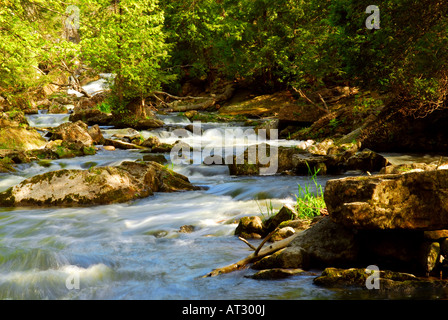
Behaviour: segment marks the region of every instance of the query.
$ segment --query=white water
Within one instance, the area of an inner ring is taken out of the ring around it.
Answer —
[[[14,209],[0,208],[0,299],[245,299],[324,299],[345,297],[344,291],[333,291],[313,286],[312,279],[317,276],[309,273],[285,280],[265,282],[249,279],[244,276],[255,272],[249,269],[212,278],[200,278],[213,269],[237,261],[250,254],[249,248],[233,235],[238,217],[249,215],[267,215],[271,203],[277,210],[284,203],[293,202],[299,183],[303,186],[309,181],[307,177],[274,176],[256,177],[231,177],[226,166],[183,165],[172,167],[176,171],[188,176],[192,183],[203,186],[205,190],[164,194],[163,192],[144,199],[122,204],[84,208],[54,208],[36,209],[20,208]],[[64,168],[84,169],[93,166],[117,165],[123,161],[140,159],[143,155],[138,151],[130,150],[100,151],[96,155],[71,159],[55,160],[48,167],[35,163],[17,166],[17,173],[0,175],[0,190],[4,190],[28,177],[48,171]],[[44,123],[63,121],[55,115],[39,115],[34,121]],[[145,136],[155,134],[168,143],[172,137],[169,132],[148,132],[141,132]],[[177,232],[182,225],[194,225],[195,231],[188,234]],[[184,119],[164,117],[166,122],[185,124]],[[106,136],[118,132],[114,130],[104,130]],[[328,177],[320,177],[318,182],[324,185]],[[75,286],[77,278],[80,287]]]

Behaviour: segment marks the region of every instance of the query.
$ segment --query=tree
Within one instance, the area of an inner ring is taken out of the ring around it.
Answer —
[[[368,16],[365,11],[371,3],[369,1],[339,0],[334,2],[331,9],[331,23],[338,29],[332,40],[333,44],[342,60],[342,69],[346,75],[347,79],[355,80],[356,84],[407,96],[418,102],[439,100],[442,88],[448,75],[446,67],[448,60],[448,4],[442,0],[426,0],[422,1],[404,0],[385,0],[378,3],[380,11],[381,22],[380,29],[369,30],[364,24]]]
[[[171,79],[161,71],[161,63],[168,57],[168,48],[165,42],[165,36],[162,30],[164,18],[163,12],[159,8],[156,0],[141,0],[135,1],[127,0],[115,1],[105,0],[98,1],[84,0],[81,5],[81,20],[80,25],[82,58],[85,62],[100,72],[116,74],[112,87],[112,91],[120,110],[126,112],[125,106],[134,98],[138,98],[143,101],[153,91],[160,88],[161,84]]]

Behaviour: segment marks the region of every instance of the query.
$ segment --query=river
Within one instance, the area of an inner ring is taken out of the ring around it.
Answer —
[[[268,215],[270,205],[277,209],[286,203],[294,203],[299,184],[303,186],[310,182],[308,177],[276,176],[237,177],[229,175],[227,166],[183,165],[168,165],[174,170],[187,176],[191,182],[204,188],[199,191],[159,194],[128,203],[84,208],[0,208],[0,299],[130,299],[149,300],[200,299],[204,300],[225,299],[343,299],[359,297],[356,290],[330,290],[313,285],[312,281],[321,271],[314,270],[280,281],[263,281],[247,278],[254,270],[248,269],[212,278],[201,278],[213,269],[237,261],[251,253],[250,249],[233,235],[238,218],[248,215]],[[118,150],[112,151],[99,150],[96,155],[18,165],[15,173],[0,175],[0,191],[34,175],[63,168],[85,169],[91,166],[117,165],[126,160],[142,159],[140,150]],[[145,138],[155,134],[163,142],[173,142],[172,128],[189,124],[189,119],[176,115],[163,116],[167,127],[162,130],[140,132]],[[54,126],[68,120],[68,116],[41,114],[28,117],[31,124],[37,127]],[[206,128],[228,128],[240,124],[207,124]],[[195,230],[190,233],[179,233],[182,225],[193,225]],[[103,126],[103,133],[106,137],[120,132]],[[318,176],[318,182],[323,185],[332,176]],[[280,140],[279,144],[288,145],[302,142]],[[213,131],[204,137],[213,141]],[[252,241],[255,247],[259,241]]]

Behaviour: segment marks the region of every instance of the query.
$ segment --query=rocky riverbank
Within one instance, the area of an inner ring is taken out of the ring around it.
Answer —
[[[446,296],[445,259],[448,255],[448,218],[445,200],[448,177],[444,163],[416,164],[404,166],[392,166],[385,157],[364,146],[378,147],[366,130],[376,124],[372,112],[363,123],[360,114],[343,128],[341,118],[353,115],[352,111],[344,109],[328,114],[296,119],[298,123],[314,122],[307,130],[296,131],[296,136],[316,133],[317,128],[333,128],[338,134],[299,146],[279,147],[276,156],[278,163],[277,174],[294,176],[311,174],[334,175],[357,171],[358,176],[331,180],[326,184],[324,197],[326,206],[315,219],[303,219],[296,207],[285,206],[275,215],[263,221],[259,216],[242,218],[235,234],[243,239],[264,239],[272,246],[288,239],[289,243],[259,259],[251,260],[251,267],[258,271],[252,276],[257,279],[281,278],[303,274],[303,270],[324,270],[313,282],[317,285],[331,287],[357,286],[364,289],[370,274],[364,269],[368,266],[377,266],[379,270],[380,286],[391,292],[395,290],[432,288]],[[95,154],[98,144],[108,149],[140,149],[147,153],[161,153],[142,155],[144,162],[126,162],[116,167],[92,168],[88,170],[58,170],[30,178],[0,194],[0,206],[83,206],[118,203],[146,197],[156,192],[169,192],[198,189],[189,182],[187,178],[171,171],[156,162],[166,163],[165,154],[169,153],[173,145],[160,143],[155,137],[144,140],[137,130],[161,128],[163,124],[150,109],[144,112],[150,117],[136,121],[129,119],[115,119],[113,115],[101,111],[95,107],[102,100],[79,100],[70,117],[71,122],[52,128],[44,128],[46,140],[17,113],[2,114],[2,144],[0,170],[7,171],[14,170],[14,164],[46,159],[58,159]],[[231,175],[258,175],[262,167],[271,164],[249,163],[247,150],[244,163],[238,165],[235,161],[228,165]],[[283,119],[259,123],[255,130],[271,128],[281,130],[283,136],[295,126]],[[104,139],[98,125],[109,125],[128,128],[128,133]],[[257,109],[256,117],[275,116],[281,108],[266,110]],[[220,118],[235,111],[228,105],[220,110]],[[198,116],[198,112],[189,112],[188,117]],[[387,120],[386,109],[379,116]]]
[[[357,287],[368,291],[367,283],[372,280],[372,270],[368,270],[367,266],[374,266],[377,270],[378,292],[385,297],[393,297],[406,291],[411,295],[423,290],[448,296],[448,285],[445,261],[448,256],[448,223],[446,216],[446,204],[445,197],[448,179],[448,172],[443,165],[429,165],[420,164],[420,168],[424,167],[429,170],[416,169],[393,174],[383,174],[336,179],[327,181],[324,197],[329,215],[313,220],[308,227],[297,216],[293,208],[283,209],[269,221],[284,220],[277,225],[281,229],[288,225],[299,225],[292,233],[295,234],[288,246],[253,263],[250,267],[258,271],[252,276],[256,279],[275,279],[301,274],[300,270],[320,269],[324,272],[313,281],[316,285],[330,287]],[[247,237],[247,231],[261,230],[259,234],[266,235],[265,228],[268,222],[260,223],[254,218],[241,219],[236,234]],[[401,167],[388,166],[382,171],[394,171]]]

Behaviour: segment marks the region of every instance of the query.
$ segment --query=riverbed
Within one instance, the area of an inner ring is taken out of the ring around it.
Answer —
[[[248,269],[212,278],[201,278],[213,269],[237,261],[251,253],[250,249],[233,234],[241,216],[258,215],[264,218],[286,203],[294,203],[299,184],[303,187],[310,183],[309,177],[285,176],[263,176],[239,177],[230,175],[226,165],[178,164],[167,163],[168,167],[188,177],[193,184],[201,186],[202,190],[176,193],[157,193],[153,196],[127,203],[83,208],[0,208],[0,299],[129,299],[150,300],[199,299],[203,300],[228,299],[346,299],[363,297],[364,293],[359,290],[331,290],[315,286],[312,281],[322,270],[311,270],[285,280],[263,281],[247,278],[254,270]],[[96,155],[18,165],[17,172],[0,175],[0,192],[27,178],[45,172],[62,169],[86,169],[92,166],[119,165],[122,161],[143,159],[142,150],[124,150],[106,151],[100,147]],[[186,118],[175,114],[162,117],[167,126],[162,130],[140,132],[143,137],[156,136],[163,142],[173,143],[172,131],[191,122]],[[65,116],[40,114],[29,118],[35,127],[54,126],[68,120]],[[242,126],[237,123],[209,124],[204,129],[222,129]],[[112,128],[102,127],[103,134],[108,137],[120,132]],[[317,182],[323,186],[333,176],[318,176]],[[179,230],[184,225],[194,226],[193,233],[184,233]],[[297,145],[303,142],[278,140],[279,145]],[[210,130],[208,135],[201,136],[209,142],[217,139]],[[190,135],[184,139],[190,143],[194,137]]]

